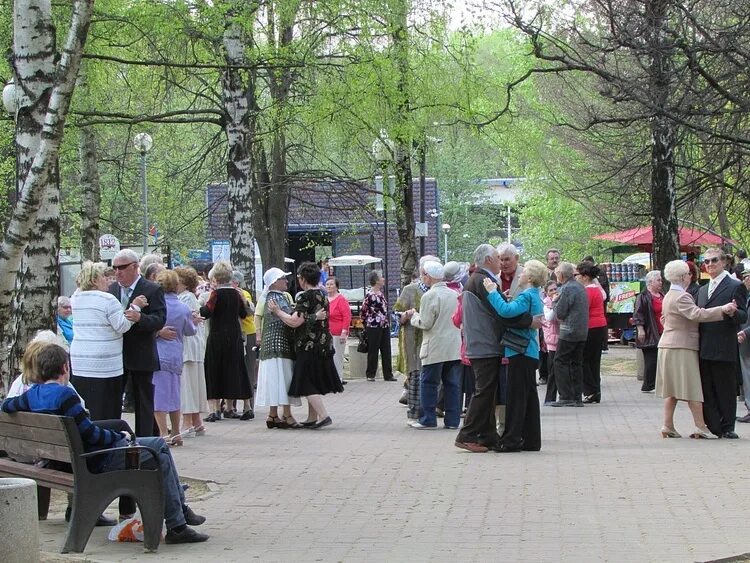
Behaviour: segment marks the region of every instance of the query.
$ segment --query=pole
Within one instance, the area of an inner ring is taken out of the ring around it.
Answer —
[[[507,243],[511,244],[511,208],[510,204],[508,204],[507,209]]]
[[[448,232],[446,229],[444,232],[444,264],[448,262]]]
[[[148,238],[149,234],[148,219],[148,190],[146,180],[146,151],[141,151],[141,179],[143,214],[143,255],[148,254]]]
[[[420,173],[419,181],[420,193],[420,223],[424,224],[426,219],[425,210],[426,184],[426,135],[419,145]],[[425,242],[426,236],[422,236],[420,239],[420,252],[419,259],[425,255]]]

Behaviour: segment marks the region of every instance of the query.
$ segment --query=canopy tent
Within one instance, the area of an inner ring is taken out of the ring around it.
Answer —
[[[592,238],[598,240],[604,240],[616,242],[624,245],[637,247],[644,250],[652,251],[653,241],[653,236],[652,227],[639,227],[617,232],[607,233],[596,235]],[[713,233],[703,230],[699,230],[686,227],[679,227],[678,232],[679,236],[680,248],[685,249],[703,246],[721,245],[726,242],[734,245],[735,243],[729,239]]]

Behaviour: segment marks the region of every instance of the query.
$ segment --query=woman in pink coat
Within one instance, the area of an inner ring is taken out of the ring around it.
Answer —
[[[690,438],[704,439],[713,437],[705,423],[703,413],[703,397],[699,369],[699,323],[718,321],[722,319],[723,314],[733,314],[737,307],[733,302],[716,308],[700,309],[686,290],[690,282],[690,274],[687,264],[679,259],[667,264],[664,269],[664,277],[672,284],[663,301],[662,313],[664,330],[659,341],[656,374],[656,395],[665,399],[664,408],[664,421],[661,431],[662,438],[681,438],[680,434],[674,428],[674,413],[678,400],[687,401],[695,423],[695,429]]]

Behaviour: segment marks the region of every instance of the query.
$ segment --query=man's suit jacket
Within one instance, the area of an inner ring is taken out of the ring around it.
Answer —
[[[698,293],[697,305],[702,308],[717,307],[735,301],[738,308],[733,317],[723,316],[722,320],[715,322],[701,323],[699,328],[700,336],[700,358],[704,360],[731,362],[738,362],[738,344],[736,335],[740,328],[747,320],[747,291],[744,284],[726,275],[714,291],[709,300],[708,293],[709,284],[702,285]]]
[[[160,286],[141,277],[138,281],[128,301],[128,307],[135,297],[142,295],[148,300],[148,305],[141,310],[141,317],[123,337],[123,360],[125,369],[135,371],[156,371],[160,369],[156,341],[157,332],[164,327],[166,319],[166,305],[164,295]],[[122,288],[115,282],[109,288],[110,293],[120,300]]]

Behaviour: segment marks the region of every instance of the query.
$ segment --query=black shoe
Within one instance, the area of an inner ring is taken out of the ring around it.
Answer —
[[[204,422],[213,422],[220,421],[221,419],[221,413],[217,411],[218,412],[213,412],[209,414],[205,419],[204,417]]]
[[[235,411],[233,410],[229,411],[224,411],[223,414],[223,418],[226,419],[240,419],[241,417],[242,416]]]
[[[582,402],[586,404],[600,403],[601,401],[601,395],[599,394],[591,394],[585,397],[584,397]]]
[[[314,429],[318,429],[332,424],[332,420],[329,415],[326,418],[314,424],[311,428]]]
[[[205,542],[209,537],[208,535],[197,532],[188,526],[180,532],[176,532],[173,530],[168,530],[165,537],[165,544],[175,544],[196,543]]]
[[[576,401],[574,405],[576,407],[583,407],[585,406],[583,401]]]
[[[347,385],[348,383],[348,381],[347,380],[343,380],[341,381],[342,385]]]
[[[736,419],[738,422],[745,423],[750,423],[750,413],[749,413],[746,415],[741,417],[737,417]]]
[[[556,401],[552,402],[547,406],[556,407],[572,407],[576,406],[576,402],[572,400],[561,400],[563,399]]]
[[[183,512],[185,519],[187,525],[192,526],[198,526],[202,524],[206,521],[206,517],[196,514],[189,506],[185,505],[183,508]]]
[[[243,413],[239,418],[240,420],[245,421],[254,419],[255,417],[254,411],[251,409],[243,412]]]
[[[547,383],[547,379],[545,378],[540,378],[538,382],[539,385],[546,385]]]
[[[730,439],[739,439],[739,436],[733,431],[729,431],[722,433],[721,437],[723,438]]]
[[[317,425],[317,421],[313,420],[314,421],[305,421],[301,423],[302,427],[305,428],[311,428]]]
[[[436,408],[436,417],[439,418],[444,418],[444,410],[442,409]]]
[[[390,376],[392,377],[384,378],[384,381],[393,382],[398,381],[397,378]]]

